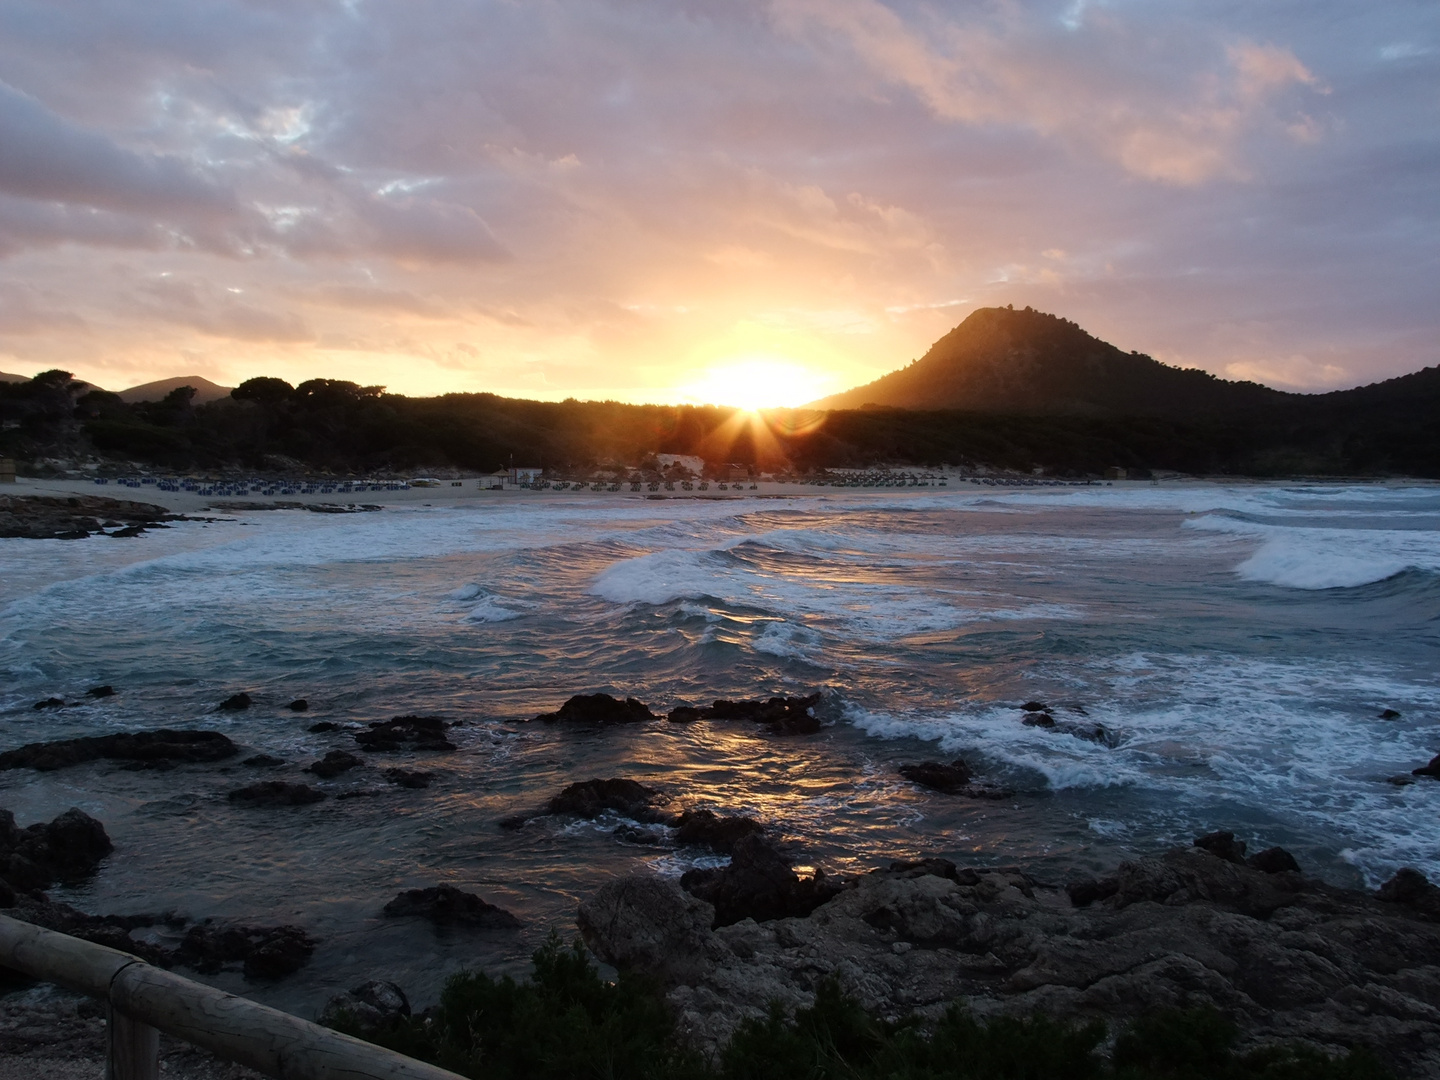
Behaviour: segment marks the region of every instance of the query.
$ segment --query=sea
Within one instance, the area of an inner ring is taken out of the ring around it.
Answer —
[[[374,977],[394,980],[423,1005],[461,968],[518,972],[551,931],[572,938],[576,904],[612,875],[641,870],[669,875],[724,861],[708,851],[640,842],[624,820],[541,818],[514,832],[497,826],[580,779],[627,776],[660,789],[673,811],[697,806],[758,817],[804,870],[856,874],[901,858],[940,855],[962,864],[1019,866],[1041,881],[1064,883],[1224,828],[1258,848],[1285,846],[1308,873],[1345,886],[1374,886],[1405,865],[1440,879],[1440,782],[1395,783],[1440,752],[1440,486],[1168,483],[1057,488],[848,491],[780,498],[600,498],[547,493],[347,515],[257,511],[182,523],[129,540],[0,541],[0,750],[40,740],[167,727],[221,730],[244,749],[290,763],[262,775],[238,761],[137,773],[110,763],[0,774],[0,802],[25,826],[76,805],[103,821],[117,848],[92,880],[52,895],[94,913],[177,912],[191,919],[302,925],[322,942],[302,972],[269,985],[216,975],[216,984],[312,1017],[331,993]],[[634,696],[662,715],[675,705],[820,692],[821,733],[780,737],[747,722],[650,723],[596,730],[532,722],[576,693]],[[454,754],[375,756],[378,764],[433,770],[431,788],[405,791],[366,767],[323,782],[299,770],[332,749],[353,749],[352,728],[406,713],[453,720]],[[400,890],[447,883],[478,894],[523,919],[521,931],[446,930],[380,913]],[[980,801],[923,790],[898,775],[901,764],[960,758],[1012,797]],[[283,811],[238,808],[225,794],[260,777],[313,782],[337,798]],[[1027,701],[1049,705],[1054,727],[1025,725]],[[255,700],[245,712],[216,712],[219,701],[242,690]],[[54,695],[66,708],[33,709]],[[116,696],[86,698],[101,683]]]

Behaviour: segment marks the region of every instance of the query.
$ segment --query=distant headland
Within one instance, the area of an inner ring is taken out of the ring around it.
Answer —
[[[76,381],[65,371],[0,380],[0,454],[33,471],[106,461],[181,471],[308,469],[343,474],[446,469],[483,472],[519,462],[569,476],[604,467],[652,468],[662,453],[800,475],[838,468],[954,465],[1076,478],[1100,476],[1117,467],[1139,476],[1160,472],[1218,476],[1402,476],[1440,478],[1440,366],[1344,392],[1296,394],[1171,366],[1098,340],[1068,320],[1029,309],[979,308],[911,365],[871,383],[802,407],[753,413],[728,407],[632,405],[613,402],[540,402],[480,393],[411,398],[341,380],[313,379],[295,386],[276,378],[254,378],[231,390],[197,378],[168,379],[113,394]]]

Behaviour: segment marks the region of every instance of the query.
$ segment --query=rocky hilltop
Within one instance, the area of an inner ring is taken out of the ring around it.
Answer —
[[[1202,845],[1122,864],[1112,879],[1061,886],[1042,884],[1019,869],[962,869],[940,858],[903,863],[852,880],[807,914],[717,925],[716,908],[670,880],[644,874],[614,880],[579,908],[579,926],[592,949],[610,963],[661,978],[685,1033],[709,1048],[723,1043],[743,1019],[763,1016],[772,1001],[793,1009],[812,1005],[818,983],[832,976],[868,1009],[886,1017],[937,1016],[957,998],[979,1016],[1046,1014],[1062,1019],[1122,1021],[1162,1007],[1213,1006],[1235,1020],[1249,1044],[1298,1040],[1327,1050],[1366,1045],[1401,1076],[1440,1077],[1440,891],[1413,871],[1403,871],[1376,894],[1339,889],[1303,876],[1281,852],[1242,862],[1243,846],[1218,834]]]

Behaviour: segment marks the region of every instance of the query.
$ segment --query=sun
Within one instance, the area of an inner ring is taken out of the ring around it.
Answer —
[[[751,355],[725,359],[700,371],[697,379],[678,388],[685,400],[697,404],[728,405],[750,410],[799,406],[823,396],[832,389],[835,379],[832,374],[816,370],[789,359],[763,355]]]

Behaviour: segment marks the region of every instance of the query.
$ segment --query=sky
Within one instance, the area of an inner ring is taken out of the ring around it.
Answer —
[[[939,3],[852,0],[0,0],[0,370],[27,375],[56,366],[112,390],[172,375],[199,375],[227,386],[254,376],[343,378],[412,395],[471,390],[545,399],[796,404],[870,380],[912,361],[976,307],[1010,303],[1059,314],[1125,350],[1287,389],[1343,389],[1440,363],[1440,12],[1435,0],[1005,0]]]

